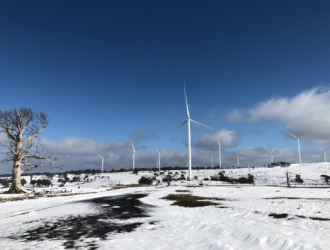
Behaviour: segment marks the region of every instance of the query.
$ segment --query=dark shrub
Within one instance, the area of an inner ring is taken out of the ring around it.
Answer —
[[[220,181],[226,182],[233,183],[233,180],[227,176],[226,176],[222,173],[220,173]]]
[[[151,185],[153,182],[152,178],[148,177],[146,177],[142,176],[139,181],[139,184],[142,184]]]
[[[321,175],[321,179],[322,177],[326,183],[327,184],[329,184],[330,176],[326,175]]]
[[[72,182],[79,182],[80,181],[80,177],[78,176],[72,178]]]
[[[38,187],[42,186],[42,180],[40,179],[39,178],[36,182],[36,183]]]
[[[208,181],[210,179],[208,178],[204,178],[204,181]]]
[[[44,187],[49,187],[51,184],[52,186],[52,184],[51,180],[47,179],[43,179],[42,181],[42,185],[46,186]]]
[[[186,177],[182,174],[180,178],[180,180],[186,180]]]
[[[58,183],[59,182],[63,184],[65,184],[67,182],[63,179],[58,179]]]
[[[194,176],[194,179],[197,180],[198,178],[198,176]]]
[[[167,182],[172,181],[172,176],[170,175],[168,175],[163,178],[163,182]]]
[[[10,183],[7,179],[0,179],[0,184],[2,184],[5,188],[9,187]]]
[[[297,174],[295,178],[295,182],[299,184],[302,184],[304,182],[302,178],[300,177],[302,176]]]
[[[21,179],[21,185],[23,186],[28,182],[24,179],[25,178]]]
[[[138,173],[138,169],[136,168],[132,171],[134,172],[132,173],[137,175]]]
[[[244,177],[241,177],[236,181],[242,184],[254,184],[254,176],[250,174],[248,174],[248,178]]]
[[[30,184],[33,185],[34,188],[35,184],[37,184],[37,181],[36,180],[32,180],[31,179]]]

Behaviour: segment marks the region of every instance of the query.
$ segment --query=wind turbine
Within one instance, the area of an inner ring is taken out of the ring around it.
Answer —
[[[213,168],[213,157],[211,153],[211,160],[212,170]]]
[[[290,133],[285,130],[284,131],[293,137],[297,139],[298,143],[298,151],[299,161],[301,165],[301,160],[300,145],[299,140],[305,136],[308,134],[306,134],[300,137],[298,137]]]
[[[177,131],[183,126],[187,123],[188,141],[188,157],[189,175],[189,180],[192,180],[192,176],[191,163],[191,133],[190,122],[206,127],[217,132],[218,131],[214,129],[198,122],[191,119],[190,117],[188,105],[186,93],[185,86],[184,84],[184,89],[186,105],[187,113],[187,117],[186,121],[177,128],[169,137],[175,133]]]
[[[160,153],[157,147],[158,156],[159,156],[158,162],[159,168],[159,173],[160,171]]]
[[[101,157],[102,161],[102,173],[103,171],[104,158],[99,154],[97,154]]]
[[[236,151],[237,161],[237,165],[239,169],[239,157],[237,151],[238,150],[234,150]]]
[[[133,172],[135,168],[135,149],[132,141],[131,139],[131,143],[133,150],[132,160],[133,164]]]
[[[220,170],[222,168],[221,163],[222,158],[221,157],[221,149],[227,150],[224,148],[222,148],[219,140],[219,136],[218,135],[218,139],[219,151],[219,162]]]
[[[270,152],[271,158],[271,163],[273,163],[273,154],[268,150],[267,149],[265,146],[264,148],[269,154]]]
[[[323,152],[324,158],[325,163],[326,161],[326,151],[322,148],[320,146],[320,148]]]

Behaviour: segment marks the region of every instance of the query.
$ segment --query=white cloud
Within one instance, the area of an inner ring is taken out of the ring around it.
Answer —
[[[286,130],[298,136],[306,134],[311,134],[304,139],[313,144],[321,144],[330,142],[330,114],[329,110],[330,104],[330,88],[323,88],[317,87],[303,92],[292,98],[283,97],[273,98],[256,105],[247,110],[234,110],[227,116],[227,120],[239,122],[250,122],[254,123],[264,121],[282,123],[286,125]]]
[[[230,148],[235,147],[240,137],[236,132],[224,129],[223,129],[216,133],[205,133],[199,136],[195,144],[195,147],[205,150],[210,150],[212,151],[217,149],[218,147],[218,136],[222,147],[226,148]]]

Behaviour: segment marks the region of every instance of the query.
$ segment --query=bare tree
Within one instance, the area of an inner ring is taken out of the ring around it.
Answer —
[[[7,193],[24,193],[21,186],[21,174],[36,168],[44,166],[44,162],[48,161],[51,167],[55,167],[56,158],[53,158],[52,155],[47,155],[47,150],[45,145],[41,143],[38,136],[40,132],[46,128],[49,123],[48,116],[42,112],[37,113],[28,108],[22,108],[18,110],[14,109],[9,111],[0,112],[0,132],[6,133],[6,140],[0,143],[0,145],[8,149],[5,153],[8,157],[3,161],[13,162],[13,177],[11,186]]]
[[[288,168],[285,173],[286,175],[287,187],[290,187],[290,185],[289,181],[292,174],[293,173],[289,172]]]

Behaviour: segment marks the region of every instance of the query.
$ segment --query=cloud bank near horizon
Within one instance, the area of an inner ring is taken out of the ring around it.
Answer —
[[[228,121],[237,122],[245,122],[249,123],[266,122],[282,123],[285,124],[285,129],[298,137],[306,134],[310,134],[304,140],[311,144],[321,144],[330,143],[330,114],[329,110],[330,104],[330,88],[315,87],[309,90],[304,91],[293,97],[276,97],[259,103],[248,109],[235,109],[226,117]]]

